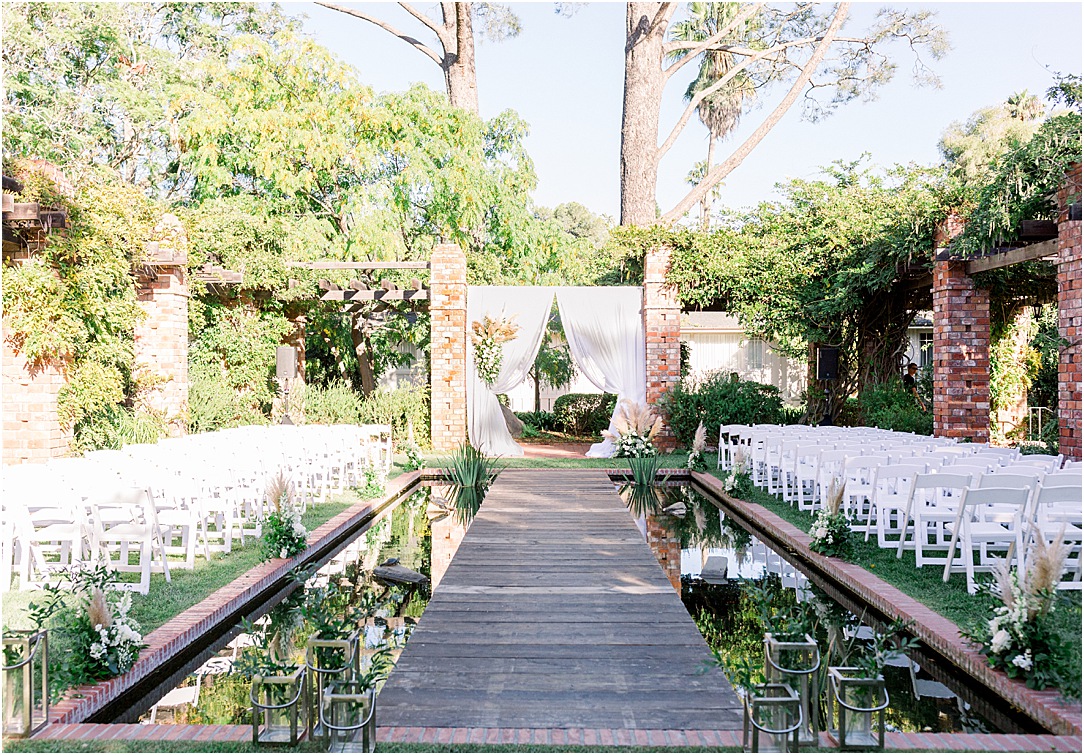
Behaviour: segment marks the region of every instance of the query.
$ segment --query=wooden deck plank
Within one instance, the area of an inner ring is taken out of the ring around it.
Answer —
[[[741,725],[740,703],[719,669],[711,665],[711,652],[603,470],[505,470],[491,488],[379,698],[378,715],[381,727],[471,727],[662,729],[738,729]]]

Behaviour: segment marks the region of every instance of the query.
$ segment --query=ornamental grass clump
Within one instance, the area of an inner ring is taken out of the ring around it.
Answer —
[[[702,421],[701,421],[694,434],[693,440],[686,464],[686,468],[691,471],[706,472],[708,468],[704,455],[706,444],[707,431]]]
[[[442,463],[441,470],[444,477],[449,481],[463,488],[477,489],[487,487],[500,470],[498,463],[499,457],[488,457],[470,443],[466,443],[453,451],[450,457]]]
[[[1043,537],[1038,538],[1023,571],[1010,567],[1008,559],[999,565],[993,582],[986,585],[983,591],[994,599],[993,618],[964,632],[967,637],[980,645],[991,666],[1005,672],[1010,678],[1023,679],[1029,688],[1038,689],[1055,686],[1069,692],[1071,679],[1067,669],[1068,641],[1053,623],[1052,617],[1058,602],[1057,588],[1063,574],[1069,549],[1063,542],[1062,532],[1054,542],[1047,543]]]
[[[266,490],[267,501],[272,509],[263,522],[263,539],[261,543],[261,554],[264,560],[275,558],[290,558],[299,554],[306,549],[308,532],[302,522],[302,513],[294,498],[293,485],[281,470],[268,484]]]
[[[514,317],[505,317],[502,313],[500,317],[494,318],[487,314],[479,321],[473,321],[471,328],[471,338],[474,349],[474,360],[478,376],[489,385],[495,383],[499,375],[503,356],[503,344],[514,339],[519,330]]]
[[[808,533],[812,538],[810,548],[816,552],[829,556],[845,558],[850,556],[853,548],[851,528],[851,522],[848,516],[841,511],[845,488],[842,481],[833,480],[825,495],[824,500]]]

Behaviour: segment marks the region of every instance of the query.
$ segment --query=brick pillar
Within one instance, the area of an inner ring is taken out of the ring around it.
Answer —
[[[657,405],[658,400],[680,380],[680,308],[674,288],[666,284],[666,276],[670,263],[671,250],[666,246],[650,249],[645,256],[644,295],[643,317],[644,322],[646,365],[647,403],[666,418]],[[666,423],[656,443],[663,451],[672,451],[676,446],[676,439]]]
[[[187,413],[189,384],[188,373],[188,315],[189,293],[186,272],[188,252],[187,235],[178,217],[165,213],[153,230],[148,249],[149,263],[137,277],[137,300],[146,317],[136,324],[134,333],[135,373],[139,382],[147,387],[140,397],[147,408],[159,413],[169,423],[171,434],[180,435],[186,432],[184,418]]]
[[[15,464],[29,462],[42,462],[65,454],[73,437],[72,428],[62,428],[57,412],[57,396],[67,383],[65,374],[67,365],[63,363],[51,363],[40,365],[31,365],[5,341],[3,346],[2,375],[3,464]]]
[[[968,438],[975,442],[988,442],[990,435],[990,307],[989,292],[976,287],[966,272],[966,262],[940,259],[949,240],[962,230],[963,224],[954,214],[938,229],[933,277],[934,434],[940,437]]]
[[[1081,350],[1082,328],[1081,303],[1082,283],[1081,220],[1070,220],[1069,206],[1081,202],[1081,163],[1076,163],[1071,167],[1058,194],[1059,207],[1057,277],[1058,290],[1059,334],[1068,344],[1060,350],[1058,381],[1059,452],[1070,458],[1081,459],[1082,447],[1082,387]]]
[[[450,451],[462,444],[467,436],[466,403],[466,357],[467,339],[466,294],[466,258],[462,250],[454,244],[438,244],[434,250],[431,262],[430,301],[431,331],[431,435],[434,451]]]

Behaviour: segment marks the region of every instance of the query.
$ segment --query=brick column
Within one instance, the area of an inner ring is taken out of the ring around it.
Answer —
[[[430,300],[431,334],[431,435],[434,451],[451,451],[466,441],[467,434],[466,405],[466,352],[467,344],[466,299],[466,258],[462,250],[454,244],[438,244],[434,250],[431,263]]]
[[[1082,389],[1081,350],[1082,328],[1081,301],[1082,285],[1081,220],[1070,220],[1069,206],[1075,203],[1079,206],[1081,199],[1081,164],[1077,163],[1067,172],[1066,179],[1058,193],[1059,204],[1057,278],[1058,290],[1059,334],[1068,344],[1060,350],[1058,384],[1059,451],[1069,458],[1080,459],[1082,451]]]
[[[934,432],[936,436],[969,439],[975,442],[988,442],[990,435],[990,307],[989,292],[976,287],[966,272],[966,262],[939,259],[949,240],[963,230],[959,217],[951,216],[937,233],[933,280]]]
[[[647,403],[663,415],[664,423],[668,419],[657,405],[658,400],[680,380],[680,309],[675,290],[666,284],[665,278],[670,264],[671,249],[661,246],[650,250],[645,254],[644,300],[643,313],[645,340],[647,394]],[[656,442],[662,451],[672,451],[676,446],[676,440],[667,423]]]
[[[43,461],[66,454],[73,436],[72,428],[62,428],[57,412],[57,397],[67,382],[65,373],[67,367],[65,363],[28,364],[24,357],[5,342],[3,346],[2,375],[3,465]]]
[[[160,413],[170,425],[171,434],[178,435],[185,433],[184,415],[187,409],[189,383],[188,376],[188,309],[189,293],[184,264],[153,267],[153,271],[140,274],[137,278],[137,300],[146,317],[136,324],[134,337],[135,369],[138,380],[147,387],[142,397],[148,408]]]

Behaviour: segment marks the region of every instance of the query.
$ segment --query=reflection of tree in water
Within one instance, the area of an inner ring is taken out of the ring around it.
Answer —
[[[249,686],[253,675],[288,674],[305,662],[305,649],[309,638],[315,635],[323,639],[344,639],[360,628],[365,634],[365,645],[370,652],[390,649],[397,655],[430,597],[429,585],[384,584],[372,577],[372,566],[394,556],[404,566],[427,575],[430,570],[430,524],[426,516],[427,490],[409,497],[363,536],[366,546],[355,561],[347,564],[340,573],[298,574],[303,584],[256,622],[242,622],[242,632],[250,636],[240,649],[230,674],[204,676],[199,701],[189,714],[190,721],[202,723],[250,723]],[[316,661],[324,668],[338,668],[346,663],[345,651],[335,648],[321,648]]]

